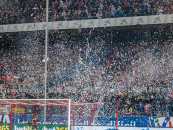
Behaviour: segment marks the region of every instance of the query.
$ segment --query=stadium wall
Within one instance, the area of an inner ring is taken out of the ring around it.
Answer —
[[[157,124],[159,123],[160,127],[172,127],[173,125],[173,117],[119,117],[118,122],[118,126],[125,127],[129,127],[127,126],[134,127],[155,127],[159,125]],[[116,118],[114,117],[109,118],[103,117],[95,117],[91,124],[91,126],[116,126]],[[63,124],[67,124],[67,121],[65,116],[47,116],[48,120],[47,121],[48,124],[57,124],[55,125]],[[20,123],[20,122],[23,118],[25,122],[31,121],[33,116],[34,115],[13,115],[13,123],[17,124]],[[79,125],[86,126],[90,125],[88,123],[90,117],[83,117],[79,116],[81,117],[76,117],[74,118],[75,122],[75,125],[77,126]],[[0,115],[0,122],[5,123],[10,123],[10,115]],[[38,117],[41,121],[40,120],[39,124],[43,124],[44,118],[44,116],[40,115]],[[155,122],[157,119],[158,123],[156,123]]]
[[[101,19],[80,20],[76,21],[63,21],[53,22],[49,22],[49,28],[50,30],[65,29],[79,29],[80,27],[83,28],[90,28],[109,27],[124,26],[139,25],[143,25],[158,24],[173,23],[173,14],[168,14],[170,15],[158,15],[146,16],[128,17],[117,18]],[[30,31],[45,30],[46,26],[46,24],[45,22],[42,22],[38,23],[31,23],[15,24],[1,25],[0,28],[0,33],[7,32],[15,32],[26,31]]]

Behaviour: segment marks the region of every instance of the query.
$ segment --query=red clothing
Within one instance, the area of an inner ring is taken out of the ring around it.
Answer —
[[[127,7],[128,6],[128,2],[124,2],[124,7]]]
[[[58,9],[59,5],[58,1],[56,4],[55,2],[55,8]]]

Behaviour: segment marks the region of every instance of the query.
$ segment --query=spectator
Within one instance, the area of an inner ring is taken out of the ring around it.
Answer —
[[[143,12],[142,8],[140,8],[138,14],[138,16],[144,16],[144,10]]]
[[[118,7],[117,12],[118,13],[118,17],[122,17],[123,15],[122,9],[119,5]]]
[[[24,119],[22,119],[20,123],[23,124],[25,124]]]
[[[163,8],[159,8],[158,10],[158,14],[163,14]]]
[[[173,6],[171,6],[170,10],[169,8],[169,13],[172,14],[173,12]]]
[[[111,17],[115,17],[116,15],[116,6],[115,9],[112,5],[111,12]]]
[[[98,12],[96,15],[96,16],[98,19],[102,18],[102,13],[99,9]]]

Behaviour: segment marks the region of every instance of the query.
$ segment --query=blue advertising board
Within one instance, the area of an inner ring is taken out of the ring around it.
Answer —
[[[118,126],[122,126],[141,127],[157,127],[157,125],[161,126],[162,127],[172,127],[173,125],[173,117],[120,117],[118,120]],[[89,126],[87,125],[94,126],[116,126],[116,118],[114,117],[109,118],[103,117],[95,117],[91,123],[90,117],[75,117],[74,120],[76,125]],[[66,125],[67,123],[67,116],[47,116],[47,118],[46,119],[48,124],[57,124]],[[33,116],[33,115],[12,115],[13,123],[20,123],[20,122],[23,118],[25,122],[31,121]],[[4,123],[10,123],[10,115],[0,115],[0,121]],[[43,115],[39,115],[38,117],[40,120],[39,124],[43,124],[44,118],[44,116]],[[71,116],[71,123],[73,123],[73,119]],[[157,119],[157,123],[156,121]]]

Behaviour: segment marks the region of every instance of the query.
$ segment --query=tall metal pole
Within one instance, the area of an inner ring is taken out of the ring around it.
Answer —
[[[48,39],[48,8],[49,10],[48,6],[49,7],[48,3],[49,5],[49,0],[46,0],[46,22],[45,37],[45,94],[44,98],[46,99],[46,95],[47,85],[47,53]],[[44,123],[46,123],[46,104],[44,107]]]
[[[71,104],[71,100],[69,98],[69,100],[68,104],[69,102],[68,107],[68,130],[70,130],[70,110]]]
[[[13,116],[12,111],[13,105],[11,103],[11,111],[10,124],[10,130],[12,130],[12,114]]]

